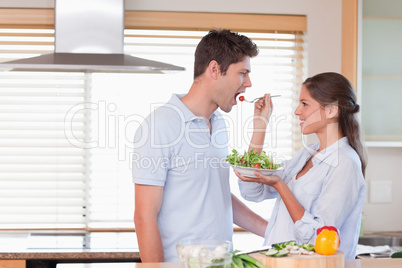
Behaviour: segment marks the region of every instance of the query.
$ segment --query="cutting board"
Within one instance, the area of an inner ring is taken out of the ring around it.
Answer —
[[[327,256],[316,253],[312,255],[288,255],[284,257],[272,257],[259,253],[254,253],[249,255],[258,260],[268,268],[344,268],[345,264],[344,253],[339,251],[332,255]]]

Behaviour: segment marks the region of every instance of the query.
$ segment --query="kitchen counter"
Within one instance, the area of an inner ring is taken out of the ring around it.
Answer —
[[[126,261],[136,262],[140,261],[139,252],[135,233],[91,233],[63,232],[47,232],[25,233],[19,232],[2,232],[0,235],[0,260],[59,260],[63,261],[68,260],[117,261],[115,262]]]
[[[380,232],[366,232],[365,231],[364,236],[377,236],[394,237],[402,237],[402,231],[384,231]]]
[[[375,232],[371,233],[366,233],[361,237],[359,239],[359,243],[357,251],[359,255],[358,254],[358,258],[381,258],[389,256],[390,253],[394,251],[402,251],[402,232]],[[368,252],[365,255],[364,252]]]
[[[119,261],[124,260],[134,262],[140,261],[138,245],[135,232],[94,232],[90,233],[80,232],[58,232],[44,231],[22,232],[10,231],[8,232],[0,232],[0,260],[91,260],[102,260]],[[263,238],[243,232],[234,234],[233,241],[237,250],[248,250],[262,245]]]
[[[32,233],[22,232],[0,232],[0,267],[18,267],[14,265],[17,260],[21,262],[21,267],[25,267],[25,262],[29,263],[37,261],[51,261],[55,263],[79,262],[88,263],[100,262],[129,263],[139,262],[140,260],[136,234],[132,232],[94,232],[90,233],[80,232],[41,232],[37,231]],[[261,245],[263,239],[256,236],[251,236],[246,233],[239,232],[233,238],[236,249],[243,250],[251,249]],[[391,233],[375,233],[366,235],[400,236],[402,232],[393,232]],[[353,262],[364,264],[371,257],[362,255],[360,260],[355,260],[363,262]],[[12,266],[1,266],[5,262],[12,262]],[[391,261],[391,265],[394,260],[378,259],[378,261],[384,262]],[[148,268],[143,265],[136,268]],[[164,264],[162,268],[169,268]],[[393,249],[398,250],[402,249],[398,247]],[[345,266],[348,267],[356,267],[354,266]],[[370,262],[366,265],[371,265]]]
[[[134,250],[122,250],[116,249],[112,250],[98,249],[89,250],[83,249],[84,250],[64,249],[54,249],[32,250],[27,249],[26,251],[18,252],[9,251],[5,252],[1,251],[0,254],[0,259],[5,260],[106,260],[110,261],[117,260],[123,260],[140,261],[139,252]]]
[[[107,263],[109,264],[101,263],[95,263],[91,264],[58,264],[56,268],[107,268],[111,267],[116,268],[180,268],[180,265],[177,263]],[[364,259],[362,260],[346,260],[344,268],[376,268],[380,267],[393,268],[398,268],[402,267],[402,259]]]

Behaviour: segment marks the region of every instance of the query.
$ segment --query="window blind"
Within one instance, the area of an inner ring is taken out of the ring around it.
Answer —
[[[131,182],[130,164],[133,157],[132,138],[136,128],[151,111],[169,100],[172,93],[186,93],[191,85],[193,76],[194,51],[199,41],[207,32],[203,31],[125,30],[125,52],[134,56],[165,62],[185,67],[186,71],[178,73],[151,76],[147,74],[135,75],[93,74],[92,102],[101,104],[109,120],[102,119],[99,124],[108,126],[108,133],[103,135],[106,147],[93,150],[92,156],[93,180],[90,199],[91,207],[91,226],[98,228],[119,223],[118,227],[128,227],[132,225],[133,211],[133,186]],[[244,95],[250,99],[261,96],[265,93],[280,94],[280,98],[273,99],[275,106],[264,149],[280,161],[291,158],[301,147],[301,140],[298,123],[292,114],[298,104],[298,91],[303,80],[305,46],[303,32],[290,33],[286,32],[252,33],[244,33],[259,45],[260,53],[252,62],[251,78],[253,85]],[[226,117],[230,134],[229,149],[247,150],[251,136],[253,108],[252,104],[240,103],[229,113],[221,113]],[[268,218],[273,205],[273,200],[260,203],[245,202],[256,212]],[[232,190],[239,197],[237,179],[232,172],[230,179]],[[129,198],[124,198],[121,192],[130,193]],[[91,121],[96,124],[100,118],[95,118]],[[116,96],[116,90],[121,94],[120,98]],[[106,146],[112,140],[113,146]],[[129,208],[125,213],[123,207]],[[118,78],[120,83],[113,82]],[[93,129],[100,128],[93,125]],[[112,106],[112,109],[105,108]]]
[[[187,93],[192,81],[194,49],[206,31],[189,31],[125,30],[125,52],[135,56],[175,64],[186,68],[185,72],[162,74],[135,74],[35,72],[0,72],[0,155],[0,229],[42,228],[93,229],[104,228],[108,229],[133,228],[134,194],[130,166],[134,157],[132,141],[135,130],[146,116],[154,109],[167,101],[172,93]],[[305,47],[303,32],[285,32],[251,33],[244,33],[256,42],[260,50],[260,55],[253,59],[251,77],[253,85],[245,94],[247,99],[258,97],[267,92],[282,95],[274,100],[274,109],[264,148],[280,161],[292,157],[301,147],[299,128],[293,116],[293,112],[297,104],[298,92],[305,73],[304,55]],[[48,53],[53,50],[53,30],[2,29],[0,36],[0,62]],[[226,116],[230,133],[229,149],[247,150],[251,133],[252,104],[240,103]],[[268,219],[273,203],[268,201],[259,204],[247,202],[256,212]],[[232,190],[238,196],[237,179],[232,173],[230,178]]]
[[[85,139],[87,115],[80,113],[75,114],[67,126],[65,122],[66,115],[74,104],[85,102],[85,77],[83,73],[31,72],[0,72],[0,221],[0,228],[5,229],[48,228],[83,228],[85,224],[85,193],[87,160],[85,151],[72,145],[65,137],[66,126],[78,139]],[[0,61],[6,61],[35,56],[53,51],[53,30],[9,29],[0,29]]]

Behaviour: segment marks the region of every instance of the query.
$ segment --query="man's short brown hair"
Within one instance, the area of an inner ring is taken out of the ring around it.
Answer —
[[[224,75],[231,64],[239,62],[243,60],[245,56],[249,56],[251,58],[257,56],[259,52],[256,44],[251,41],[248,37],[225,29],[213,29],[215,30],[210,30],[208,34],[202,38],[195,51],[194,74],[194,79],[203,74],[210,62],[214,59],[219,64],[221,73]]]

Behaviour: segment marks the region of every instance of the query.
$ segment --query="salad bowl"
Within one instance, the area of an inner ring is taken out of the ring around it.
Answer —
[[[233,169],[234,170],[238,172],[242,175],[246,177],[249,177],[256,178],[254,172],[257,171],[264,175],[268,176],[269,175],[273,175],[274,173],[279,171],[283,169],[282,168],[274,169],[266,169],[258,168],[246,167],[229,164]]]
[[[254,174],[255,171],[258,171],[264,175],[271,175],[278,171],[282,169],[280,164],[275,163],[271,158],[265,151],[261,151],[261,153],[255,152],[253,148],[250,152],[245,152],[243,155],[239,154],[237,150],[233,149],[231,154],[229,154],[226,158],[227,163],[232,166],[235,171],[239,172],[242,176],[257,178]]]

